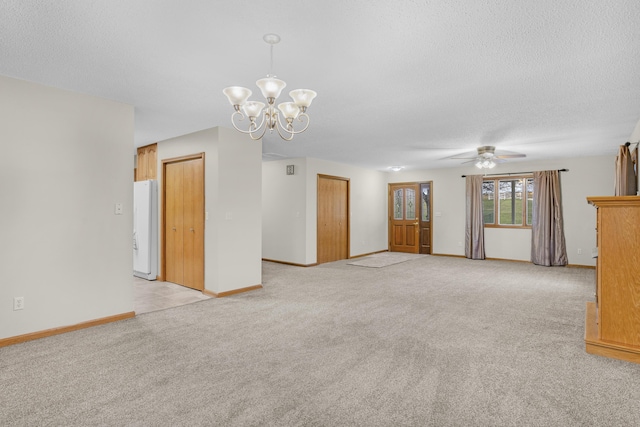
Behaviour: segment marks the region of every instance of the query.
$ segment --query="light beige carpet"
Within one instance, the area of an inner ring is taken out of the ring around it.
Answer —
[[[426,256],[426,255],[395,252],[383,252],[361,258],[355,260],[347,263],[349,265],[374,268],[380,268],[404,262]]]
[[[526,263],[425,256],[385,268],[354,268],[344,260],[306,268],[263,262],[263,289],[145,314],[131,319],[6,347],[0,348],[0,426],[218,426],[231,427],[454,426],[583,427],[640,426],[640,365],[586,354],[584,340],[584,302],[593,301],[595,270],[572,268],[541,267]]]

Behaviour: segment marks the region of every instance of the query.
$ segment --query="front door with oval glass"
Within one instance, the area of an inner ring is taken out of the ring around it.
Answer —
[[[432,182],[425,182],[421,183],[407,183],[389,184],[389,251],[396,252],[431,254],[432,226]]]
[[[390,209],[389,216],[389,251],[396,252],[419,253],[420,244],[419,234],[420,230],[419,223],[419,185],[415,183],[389,184],[389,205]]]

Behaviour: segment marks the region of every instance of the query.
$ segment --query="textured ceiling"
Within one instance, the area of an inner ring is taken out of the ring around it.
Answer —
[[[269,72],[269,47],[261,40],[264,33],[278,33],[283,41],[274,47],[274,72],[293,89],[301,87],[317,90],[318,96],[309,110],[312,122],[307,132],[286,143],[274,135],[265,137],[263,152],[289,157],[308,156],[383,170],[389,165],[405,165],[409,169],[460,166],[461,160],[443,159],[485,145],[527,154],[525,160],[596,155],[614,155],[618,146],[628,140],[640,117],[640,0],[543,0],[531,1],[495,0],[402,1],[306,0],[224,0],[135,0],[67,1],[3,0],[0,4],[0,74],[85,93],[134,105],[136,113],[135,142],[138,146],[218,125],[230,127],[231,108],[221,90],[230,85],[246,86],[259,93],[253,82]]]

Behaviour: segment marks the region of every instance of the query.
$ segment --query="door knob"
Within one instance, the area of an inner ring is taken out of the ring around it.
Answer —
[[[176,231],[176,227],[171,228],[174,230],[172,231]]]
[[[191,230],[189,231],[194,232],[194,229],[192,228],[189,229]]]
[[[417,222],[413,223],[413,225],[418,225],[419,223],[420,222]]]

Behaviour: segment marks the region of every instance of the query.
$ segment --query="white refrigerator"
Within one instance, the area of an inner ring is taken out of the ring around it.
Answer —
[[[133,262],[134,276],[150,280],[156,280],[158,271],[158,198],[157,181],[153,180],[142,181],[134,182],[133,225]]]

